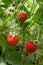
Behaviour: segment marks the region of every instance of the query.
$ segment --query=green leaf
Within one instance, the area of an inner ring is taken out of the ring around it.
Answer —
[[[32,2],[30,2],[29,0],[26,2],[29,7],[32,7]]]
[[[7,54],[6,58],[5,59],[9,64],[16,65],[21,65],[22,63],[22,59],[20,53],[16,52],[18,51],[12,50],[11,53]]]
[[[6,65],[5,61],[0,57],[0,65]]]
[[[4,0],[1,2],[3,2],[5,7],[8,7],[11,3],[13,1],[9,0]]]
[[[2,51],[3,53],[6,48],[7,44],[7,43],[4,36],[6,35],[0,34],[0,44],[3,50]]]
[[[38,21],[36,22],[40,25],[43,25],[43,21]]]
[[[35,63],[36,59],[35,54],[30,54],[30,57],[33,63],[34,61]]]
[[[37,2],[43,2],[43,0],[37,0]]]
[[[37,22],[38,21],[42,18],[43,18],[43,6],[41,5],[38,9],[33,18],[33,21]]]
[[[1,3],[2,0],[0,0]]]
[[[38,19],[37,23],[41,25],[43,25],[43,5],[40,5],[39,10],[38,8],[39,13],[38,11],[40,17]]]

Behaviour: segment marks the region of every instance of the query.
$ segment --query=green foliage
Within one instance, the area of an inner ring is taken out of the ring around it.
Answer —
[[[3,53],[6,48],[7,44],[7,43],[5,39],[5,35],[1,34],[0,35],[0,46],[2,47],[2,51]]]
[[[2,58],[0,56],[0,65],[6,65],[6,64]]]
[[[0,0],[0,65],[11,65],[9,64],[16,65],[43,65],[43,0]],[[13,47],[9,45],[8,44],[6,40],[6,36],[9,35],[15,35],[16,33],[19,37],[19,42],[18,42],[17,47],[19,44],[20,48],[20,51],[15,50],[16,46],[14,47]],[[28,59],[26,59],[27,57],[26,53],[27,54],[25,49],[25,45],[26,41],[29,41],[27,40],[35,42],[38,46],[39,47],[37,51],[36,52],[32,54],[28,54]],[[21,11],[25,11],[27,14],[27,20],[23,23],[20,22],[20,20],[18,20],[18,12]],[[23,43],[20,45],[19,43]],[[24,45],[24,49],[23,47]],[[22,57],[23,55],[23,59]]]
[[[21,54],[14,50],[13,51],[6,55],[6,59],[5,59],[9,64],[16,65],[22,65],[22,59]]]

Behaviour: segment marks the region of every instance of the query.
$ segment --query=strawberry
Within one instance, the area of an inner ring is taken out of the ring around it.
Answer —
[[[14,37],[9,35],[8,37],[7,35],[6,41],[7,41],[9,45],[15,46],[17,44],[18,40],[18,36],[16,34]]]
[[[26,50],[28,53],[32,53],[36,51],[38,47],[37,45],[30,41],[29,41],[27,42],[26,43]]]
[[[21,11],[18,13],[18,17],[21,22],[25,22],[26,18],[27,20],[27,16],[26,12]]]

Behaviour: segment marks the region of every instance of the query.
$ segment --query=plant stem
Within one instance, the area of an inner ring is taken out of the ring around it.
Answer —
[[[22,52],[24,50],[25,40],[25,35],[24,26],[23,29],[23,47]],[[22,65],[24,65],[24,54],[22,57]]]
[[[25,35],[24,26],[23,28],[23,47],[24,49],[25,39]]]

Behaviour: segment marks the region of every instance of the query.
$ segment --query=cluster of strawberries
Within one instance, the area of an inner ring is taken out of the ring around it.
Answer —
[[[27,41],[25,46],[26,50],[28,53],[32,53],[36,51],[38,47],[37,45],[30,41]],[[14,46],[17,44],[19,39],[17,35],[14,36],[8,35],[6,39],[6,41],[7,41],[9,45]],[[27,18],[27,16],[26,12],[21,11],[18,13],[18,17],[21,22],[24,23]]]

